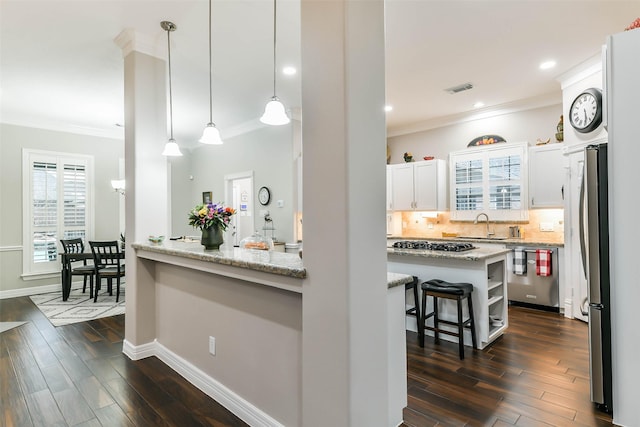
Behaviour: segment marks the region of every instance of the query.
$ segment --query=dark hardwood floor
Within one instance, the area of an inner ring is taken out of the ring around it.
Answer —
[[[124,333],[124,315],[54,328],[28,297],[0,300],[0,321],[30,321],[23,325],[0,334],[0,400],[1,426],[245,426],[243,422],[189,383],[154,357],[134,362],[121,353]],[[424,349],[418,347],[415,333],[408,333],[408,407],[404,410],[405,427],[442,426],[611,426],[611,417],[594,410],[589,400],[587,325],[581,322],[567,319],[557,314],[512,307],[510,311],[510,325],[505,335],[484,351],[466,350],[464,362],[458,359],[457,344],[445,342],[436,345],[427,337]]]
[[[416,334],[408,333],[407,341],[408,363],[408,406],[404,412],[405,426],[425,427],[436,426],[612,426],[611,417],[596,410],[590,400],[589,380],[588,325],[577,320],[569,320],[558,314],[517,307],[509,307],[509,327],[504,335],[483,351],[465,349],[465,360],[459,361],[457,344],[444,341],[437,345],[432,338],[425,338],[425,348],[419,348]]]
[[[28,297],[0,300],[0,321],[30,321],[23,325],[0,334],[0,426],[15,427],[42,426],[147,426],[151,427],[170,426],[247,426],[243,422],[154,357],[133,362],[121,352],[124,333],[124,315],[54,328]]]

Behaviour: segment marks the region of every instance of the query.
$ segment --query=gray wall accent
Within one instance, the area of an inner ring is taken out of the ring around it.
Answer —
[[[90,155],[94,156],[95,235],[92,237],[99,240],[119,239],[119,194],[113,191],[110,181],[118,177],[118,159],[124,157],[124,141],[113,139],[32,128],[5,124],[0,124],[0,168],[1,172],[0,191],[0,247],[22,246],[22,148]],[[0,252],[0,291],[12,290],[60,283],[59,275],[54,278],[25,281],[20,277],[22,273],[22,251]]]
[[[391,152],[391,159],[390,164],[403,163],[403,152],[412,152],[415,161],[422,160],[424,156],[434,156],[440,159],[447,159],[450,152],[464,149],[474,138],[485,135],[494,134],[502,136],[508,142],[520,142],[527,141],[531,145],[535,145],[537,139],[545,140],[551,137],[551,142],[555,142],[556,127],[562,114],[562,103],[551,106],[504,114],[488,118],[473,120],[424,131],[388,138],[387,142]]]
[[[158,342],[194,365],[260,409],[287,426],[301,426],[301,385],[302,295],[240,280],[156,262],[155,266],[156,312],[156,329]],[[216,338],[216,356],[209,354],[208,345],[210,335]]]
[[[187,223],[188,212],[197,204],[202,203],[202,192],[211,190],[214,203],[221,201],[230,206],[233,200],[224,200],[224,175],[254,170],[254,195],[257,199],[257,192],[260,187],[267,186],[271,191],[271,203],[267,206],[262,206],[256,201],[253,205],[253,215],[255,219],[255,228],[261,231],[264,224],[263,218],[258,215],[261,209],[269,210],[275,229],[275,235],[279,241],[293,242],[294,183],[295,173],[292,144],[293,138],[292,125],[266,127],[225,140],[222,146],[201,146],[177,160],[171,160],[172,202],[172,236],[186,235],[199,236],[201,231],[191,228]],[[277,200],[284,200],[284,208],[277,207]]]

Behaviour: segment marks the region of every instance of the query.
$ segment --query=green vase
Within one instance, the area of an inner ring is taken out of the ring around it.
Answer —
[[[202,230],[201,244],[205,247],[206,250],[218,250],[221,244],[223,244],[223,232],[221,228],[217,227],[213,227],[209,228],[206,228]]]

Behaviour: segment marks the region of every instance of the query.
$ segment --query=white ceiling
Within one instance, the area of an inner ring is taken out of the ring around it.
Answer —
[[[427,128],[471,112],[474,102],[482,100],[490,109],[512,103],[561,102],[560,85],[556,77],[599,52],[607,34],[619,32],[640,15],[640,0],[625,1],[535,0],[468,1],[448,0],[386,0],[387,52],[387,102],[395,107],[387,116],[389,134],[399,134],[412,129]],[[194,146],[208,120],[208,1],[162,0],[71,0],[0,0],[0,118],[1,122],[119,137],[124,133],[114,124],[123,122],[123,55],[113,40],[123,30],[132,29],[155,40],[159,55],[166,55],[166,34],[158,23],[169,19],[179,28],[171,34],[175,137],[181,146]],[[226,138],[259,125],[258,119],[272,91],[272,2],[268,0],[213,0],[214,121]],[[299,0],[279,0],[278,5],[278,69],[290,64],[300,69]],[[300,106],[300,72],[292,77],[278,73],[277,94],[294,113]],[[472,90],[451,96],[443,89],[466,82],[474,83]],[[540,61],[555,59],[558,67],[545,71],[537,69]]]

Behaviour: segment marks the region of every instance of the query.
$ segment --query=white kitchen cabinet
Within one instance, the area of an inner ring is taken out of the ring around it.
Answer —
[[[447,206],[446,200],[447,192],[446,177],[446,161],[438,159],[433,160],[407,163],[388,166],[388,172],[387,185],[391,187],[391,209],[397,211],[417,210],[422,211],[437,211],[446,210]],[[389,197],[389,190],[387,196]]]
[[[546,144],[548,145],[537,146],[529,148],[529,186],[530,208],[562,208],[564,204],[565,180],[567,171],[564,165],[563,144]]]
[[[527,142],[520,143],[498,144],[470,148],[450,154],[450,180],[451,220],[472,221],[481,213],[486,213],[492,221],[496,220],[507,221],[519,221],[528,219],[528,205]]]
[[[392,177],[392,173],[390,173],[389,167],[387,167],[386,182],[386,210],[389,211],[393,210],[393,202],[392,197],[393,191],[392,184],[393,182]]]

